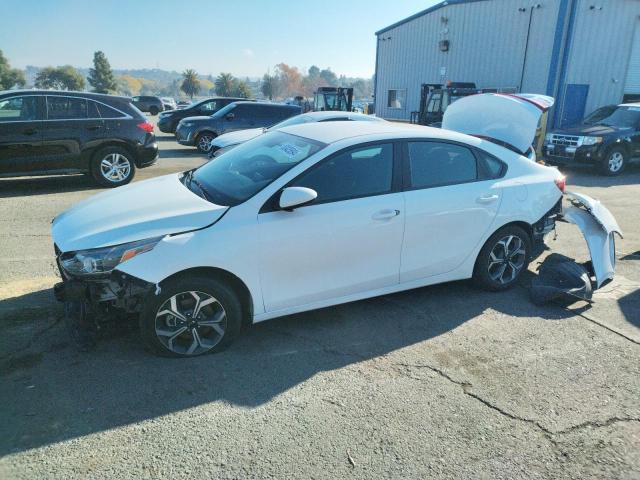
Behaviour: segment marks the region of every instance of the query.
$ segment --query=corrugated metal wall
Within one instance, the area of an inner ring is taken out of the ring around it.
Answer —
[[[384,118],[409,119],[411,111],[419,110],[420,86],[424,83],[441,83],[446,80],[475,82],[478,87],[519,87],[521,77],[531,2],[512,0],[488,0],[469,3],[448,5],[378,35],[378,59],[376,87],[376,114]],[[532,19],[522,92],[545,93],[556,22],[560,0],[540,0],[541,8],[534,9]],[[407,89],[406,108],[400,109],[387,108],[388,89]],[[444,39],[450,40],[449,52],[440,52],[438,42]],[[446,74],[440,75],[443,68]]]
[[[610,0],[606,1],[578,0],[576,7],[576,16],[565,84],[590,84],[586,107],[587,114],[602,105],[618,103],[622,100],[627,69],[629,64],[634,29],[640,22],[640,0]]]

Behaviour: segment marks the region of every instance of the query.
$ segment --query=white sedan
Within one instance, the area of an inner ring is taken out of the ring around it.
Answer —
[[[332,122],[295,125],[258,136],[197,169],[139,182],[94,196],[56,217],[51,228],[63,280],[56,288],[58,298],[77,307],[66,310],[103,319],[122,312],[139,314],[142,339],[155,353],[188,357],[224,349],[239,335],[242,324],[443,282],[471,278],[486,289],[501,290],[514,286],[561,213],[564,179],[557,169],[534,163],[521,154],[530,147],[539,115],[547,106],[543,100],[490,94],[473,96],[451,105],[448,126],[484,137],[480,138],[448,130],[380,122]],[[569,219],[585,230],[593,260],[597,287],[613,277],[613,233],[620,230],[606,208],[585,196],[575,199]],[[466,108],[492,108],[502,123],[484,117],[485,124],[457,115]]]

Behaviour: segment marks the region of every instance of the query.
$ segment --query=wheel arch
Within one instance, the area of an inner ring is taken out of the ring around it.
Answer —
[[[231,286],[238,296],[242,307],[243,325],[248,325],[252,323],[254,310],[253,305],[253,299],[250,291],[245,282],[235,275],[227,270],[215,267],[193,267],[175,273],[162,280],[159,284],[161,286],[168,281],[185,276],[200,275],[215,278]]]
[[[533,226],[527,222],[520,220],[515,221],[511,221],[501,225],[499,227],[492,229],[478,250],[474,262],[474,270],[477,263],[483,248],[495,233],[505,228],[514,226],[523,229],[528,235],[530,243],[533,247],[534,241]]]

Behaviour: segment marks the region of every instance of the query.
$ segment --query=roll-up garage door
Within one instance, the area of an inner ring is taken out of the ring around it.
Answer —
[[[640,27],[636,24],[630,58],[627,71],[624,94],[640,94]]]

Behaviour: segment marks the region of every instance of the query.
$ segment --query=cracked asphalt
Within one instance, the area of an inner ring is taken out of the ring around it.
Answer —
[[[567,171],[569,187],[601,199],[614,213],[626,235],[618,244],[617,279],[597,293],[593,304],[578,302],[535,306],[528,300],[528,285],[537,265],[517,288],[497,295],[478,290],[467,282],[453,282],[287,317],[252,326],[228,351],[185,361],[153,357],[142,349],[135,329],[108,329],[94,351],[80,354],[66,333],[60,307],[53,301],[51,287],[57,278],[49,233],[50,219],[75,202],[97,192],[82,176],[0,180],[0,479],[249,478],[597,478],[640,479],[640,168],[634,167],[617,179],[602,178],[587,171]],[[201,164],[202,157],[161,135],[161,159],[156,166],[138,171],[137,181]],[[585,261],[588,253],[577,228],[559,224],[557,240],[548,242],[554,250]]]

